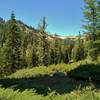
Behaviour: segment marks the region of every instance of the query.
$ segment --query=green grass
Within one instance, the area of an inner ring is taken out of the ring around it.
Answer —
[[[85,62],[86,61],[82,61],[78,62],[70,64],[62,64],[52,65],[48,67],[42,66],[38,67],[28,68],[16,71],[15,73],[7,77],[12,78],[26,78],[40,76],[47,76],[45,75],[50,76],[51,76],[54,71],[54,70],[58,70],[63,72],[67,72],[66,73],[76,68],[81,64],[84,64]]]
[[[4,89],[6,88],[0,88],[0,100],[99,100],[100,98],[100,93],[98,90],[96,93],[96,90],[92,90],[92,88],[90,87],[85,87],[87,88],[83,88],[81,91],[80,89],[76,91],[72,91],[71,93],[66,93],[61,95],[55,92],[55,91],[47,93],[49,94],[45,96],[37,94],[35,91],[34,89],[34,91],[30,90],[27,90],[27,89],[22,92],[21,92],[18,90],[14,91],[14,90],[10,88]]]
[[[86,79],[90,79],[89,78],[96,81],[100,81],[100,64],[86,64],[82,65],[78,66],[80,67],[73,69],[75,70],[71,70],[69,73],[68,71],[68,75],[74,78]]]
[[[30,68],[19,70],[14,73],[10,75],[0,79],[0,86],[1,84],[0,91],[0,100],[99,100],[100,98],[100,86],[99,82],[91,81],[93,80],[88,81],[88,79],[84,80],[83,79],[84,76],[89,77],[87,72],[92,72],[93,76],[100,72],[99,68],[94,66],[94,67],[92,66],[91,68],[89,67],[90,63],[88,66],[80,68],[80,66],[84,66],[86,65],[86,61],[80,61],[80,62],[69,64],[64,64],[52,65],[48,67],[43,66]],[[53,73],[55,70],[58,70],[62,72],[66,72],[67,74],[67,76],[63,77],[55,77],[54,78]],[[74,79],[78,74],[80,78],[81,79]],[[97,62],[93,62],[94,65]],[[83,73],[81,72],[85,72],[85,74]],[[71,77],[68,76],[72,75]],[[77,68],[78,72],[76,70]],[[91,88],[90,86],[91,84]],[[70,72],[70,75],[69,74]]]

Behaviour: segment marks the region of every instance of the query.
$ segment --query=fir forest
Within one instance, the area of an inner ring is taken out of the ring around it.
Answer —
[[[12,9],[11,8],[10,13],[8,16],[9,19],[6,19],[6,15],[3,19],[2,15],[3,11],[2,12],[0,8],[0,62],[0,100],[100,100],[100,0],[81,0],[84,2],[84,6],[80,5],[81,12],[83,15],[83,19],[79,19],[82,23],[82,29],[85,31],[80,32],[76,35],[65,35],[67,36],[58,35],[57,33],[51,34],[46,30],[49,26],[48,18],[45,15],[41,17],[37,26],[37,27],[29,25],[24,21],[20,19],[17,19],[17,15],[16,10]],[[36,0],[28,0],[34,2]],[[20,16],[21,16],[25,13],[21,13]],[[67,31],[67,26],[65,26],[65,27]],[[75,1],[71,2],[74,4]],[[33,15],[35,16],[36,11]],[[73,18],[75,21],[74,15]],[[24,1],[22,6],[24,5]],[[11,2],[10,0],[7,1]],[[56,1],[58,0],[53,0]],[[26,5],[29,6],[31,5]],[[28,16],[28,11],[27,14]]]

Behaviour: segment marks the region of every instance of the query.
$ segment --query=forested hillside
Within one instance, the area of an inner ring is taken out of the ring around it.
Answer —
[[[16,15],[14,11],[12,11],[9,20],[6,20],[0,17],[0,100],[56,100],[92,100],[99,100],[100,98],[100,1],[98,0],[84,0],[85,5],[82,10],[83,10],[84,19],[83,20],[83,25],[82,27],[84,31],[81,34],[81,32],[76,36],[67,36],[67,32],[65,36],[60,36],[56,33],[49,33],[47,30],[48,24],[47,19],[45,16],[41,17],[41,18],[37,27],[37,28],[33,26],[29,26],[19,19],[16,19]]]
[[[13,12],[12,11],[11,18],[11,19],[5,22],[1,17],[0,25],[2,27],[0,28],[1,32],[0,41],[1,39],[0,44],[1,56],[0,56],[1,61],[0,65],[5,69],[9,68],[9,66],[11,67],[11,65],[9,65],[10,64],[12,63],[12,58],[5,58],[9,55],[9,57],[10,57],[14,51],[13,51],[14,49],[12,51],[8,51],[9,53],[7,54],[7,49],[15,48],[16,48],[16,50],[16,55],[15,52],[13,55],[14,57],[18,55],[19,55],[19,58],[13,59],[14,60],[13,62],[20,58],[18,66],[15,65],[15,63],[12,64],[12,66],[11,70],[17,71],[15,70],[18,69],[28,67],[33,67],[42,65],[47,66],[53,64],[66,63],[70,63],[74,61],[75,60],[72,54],[73,51],[75,47],[84,43],[85,39],[84,37],[83,40],[81,35],[80,35],[76,37],[67,37],[64,39],[60,38],[60,36],[56,35],[51,35],[46,32],[47,23],[45,17],[44,17],[41,19],[37,29],[33,28],[34,27],[29,26],[18,20],[18,22],[15,18],[15,16]],[[81,53],[82,57],[76,59],[78,60],[76,61],[80,60],[85,59],[84,53]],[[19,36],[13,36],[13,32],[18,32],[15,34]],[[12,40],[13,37],[13,39],[17,39],[20,41],[15,40],[15,44]],[[82,51],[80,52],[84,52],[83,47],[82,45]],[[8,59],[11,61],[9,63],[8,60]],[[12,35],[11,37],[11,33],[12,31]],[[7,62],[9,64],[7,66]],[[16,66],[16,67],[15,69],[14,66]],[[17,54],[17,53],[21,53],[19,54]],[[19,51],[17,51],[18,50],[19,48]],[[13,24],[14,26],[12,26]],[[13,29],[11,28],[13,27]]]

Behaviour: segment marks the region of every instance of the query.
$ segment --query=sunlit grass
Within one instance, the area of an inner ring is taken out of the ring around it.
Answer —
[[[12,78],[26,78],[40,76],[48,75],[49,76],[56,70],[58,70],[62,72],[66,72],[66,73],[71,70],[77,68],[80,64],[84,64],[86,62],[84,61],[80,61],[75,63],[69,64],[65,64],[61,63],[63,64],[51,65],[47,67],[43,66],[38,67],[28,68],[16,71],[15,73],[7,77]]]
[[[0,88],[0,100],[99,100],[100,98],[100,92],[98,91],[96,92],[95,88],[94,90],[90,87],[85,87],[87,88],[83,88],[82,90],[80,89],[76,91],[72,91],[71,93],[66,93],[61,95],[57,93],[54,91],[47,93],[49,94],[45,96],[37,94],[35,91],[34,89],[34,91],[30,90],[27,90],[27,89],[22,92],[21,92],[18,90],[14,91],[14,90],[10,88],[4,89],[6,88]]]
[[[53,77],[52,76],[52,75],[55,70],[59,70],[59,71],[67,73],[77,68],[81,65],[87,64],[87,62],[85,59],[84,61],[80,61],[75,63],[67,64],[63,64],[65,63],[55,65],[51,65],[47,67],[43,66],[27,68],[19,70],[12,74],[4,78],[3,81],[1,78],[1,85],[5,85],[4,86],[5,88],[3,88],[3,86],[0,88],[0,100],[99,100],[100,98],[100,92],[99,87],[97,90],[95,86],[92,88],[93,87],[88,87],[89,84],[83,81],[77,81],[73,79],[67,78],[69,77],[61,78],[62,79],[58,78],[57,79]],[[98,63],[95,61],[96,62],[91,62],[94,64]],[[79,85],[83,86],[81,88],[77,88],[81,86]],[[44,92],[48,93],[45,95],[44,95],[45,93]],[[24,91],[19,91],[22,89]],[[7,84],[8,86],[6,89]],[[49,77],[46,77],[47,76]],[[38,93],[39,92],[41,93]]]

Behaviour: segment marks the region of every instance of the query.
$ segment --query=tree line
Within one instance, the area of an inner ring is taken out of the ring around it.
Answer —
[[[98,0],[83,0],[85,1],[85,5],[83,9],[84,19],[84,23],[83,27],[85,30],[81,36],[80,32],[79,34],[75,39],[69,38],[63,39],[59,38],[55,33],[55,36],[52,36],[47,33],[49,32],[46,32],[47,24],[46,19],[45,17],[41,18],[37,29],[33,28],[34,27],[29,26],[18,20],[16,20],[14,12],[11,13],[11,18],[7,21],[5,22],[1,17],[0,20],[0,73],[7,74],[13,73],[14,72],[19,69],[29,67],[42,66],[47,66],[47,67],[52,64],[67,63],[65,64],[69,63],[76,62],[80,60],[87,59],[88,61],[92,61],[97,59],[97,58],[100,54],[100,1]]]

